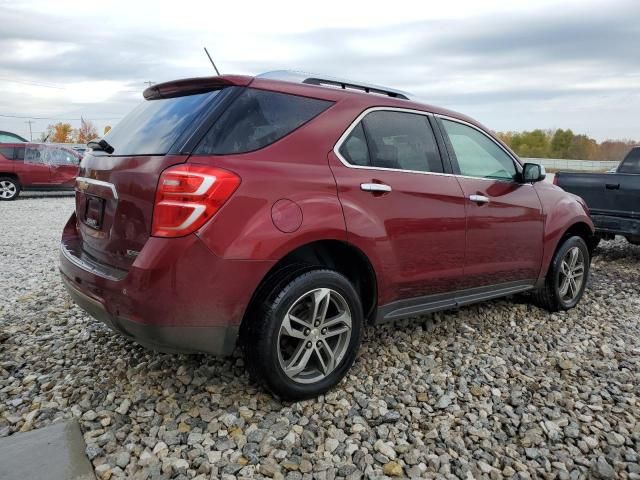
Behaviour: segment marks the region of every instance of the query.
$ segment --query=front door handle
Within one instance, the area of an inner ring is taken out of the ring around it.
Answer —
[[[473,194],[469,196],[469,200],[470,200],[477,203],[484,204],[489,203],[489,198],[485,196],[476,194]]]
[[[385,184],[377,183],[361,183],[360,187],[362,191],[378,193],[387,193],[392,191],[391,186]]]
[[[620,188],[620,184],[607,184],[605,185],[606,189],[611,190],[618,190]]]

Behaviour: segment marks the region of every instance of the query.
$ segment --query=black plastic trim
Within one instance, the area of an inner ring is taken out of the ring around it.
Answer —
[[[378,307],[377,313],[374,323],[377,324],[449,309],[454,309],[462,306],[509,295],[529,290],[535,287],[536,279],[509,282],[496,285],[479,287],[451,292],[424,296],[410,299],[400,300]]]

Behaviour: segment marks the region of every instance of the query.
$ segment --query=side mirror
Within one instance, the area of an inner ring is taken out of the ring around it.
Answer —
[[[544,166],[534,163],[524,163],[522,173],[522,178],[524,183],[533,183],[541,181],[546,178],[546,172]]]

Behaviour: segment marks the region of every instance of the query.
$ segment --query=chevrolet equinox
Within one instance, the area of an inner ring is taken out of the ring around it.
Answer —
[[[549,312],[573,308],[583,295],[590,267],[593,227],[585,202],[545,180],[542,166],[521,163],[514,153],[476,121],[458,113],[414,101],[403,91],[298,73],[272,72],[255,77],[229,75],[171,81],[146,88],[143,101],[101,140],[89,143],[92,150],[84,157],[76,183],[75,211],[64,228],[61,244],[61,278],[77,304],[116,331],[147,347],[170,352],[202,352],[227,356],[240,344],[251,376],[281,398],[298,399],[319,395],[337,384],[353,364],[365,326],[406,318],[526,291]]]

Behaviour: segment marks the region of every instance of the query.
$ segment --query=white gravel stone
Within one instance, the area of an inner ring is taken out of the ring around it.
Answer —
[[[67,418],[78,416],[97,478],[274,478],[294,480],[380,479],[386,471],[415,478],[587,478],[591,477],[640,479],[640,249],[621,239],[600,244],[587,292],[577,309],[552,315],[530,304],[524,295],[394,324],[367,329],[359,356],[343,383],[320,398],[291,404],[280,402],[250,383],[238,351],[230,358],[162,354],[149,351],[117,335],[74,305],[60,282],[57,264],[60,233],[75,205],[72,197],[22,197],[12,202],[0,202],[0,265],[3,270],[0,306],[0,438]]]

